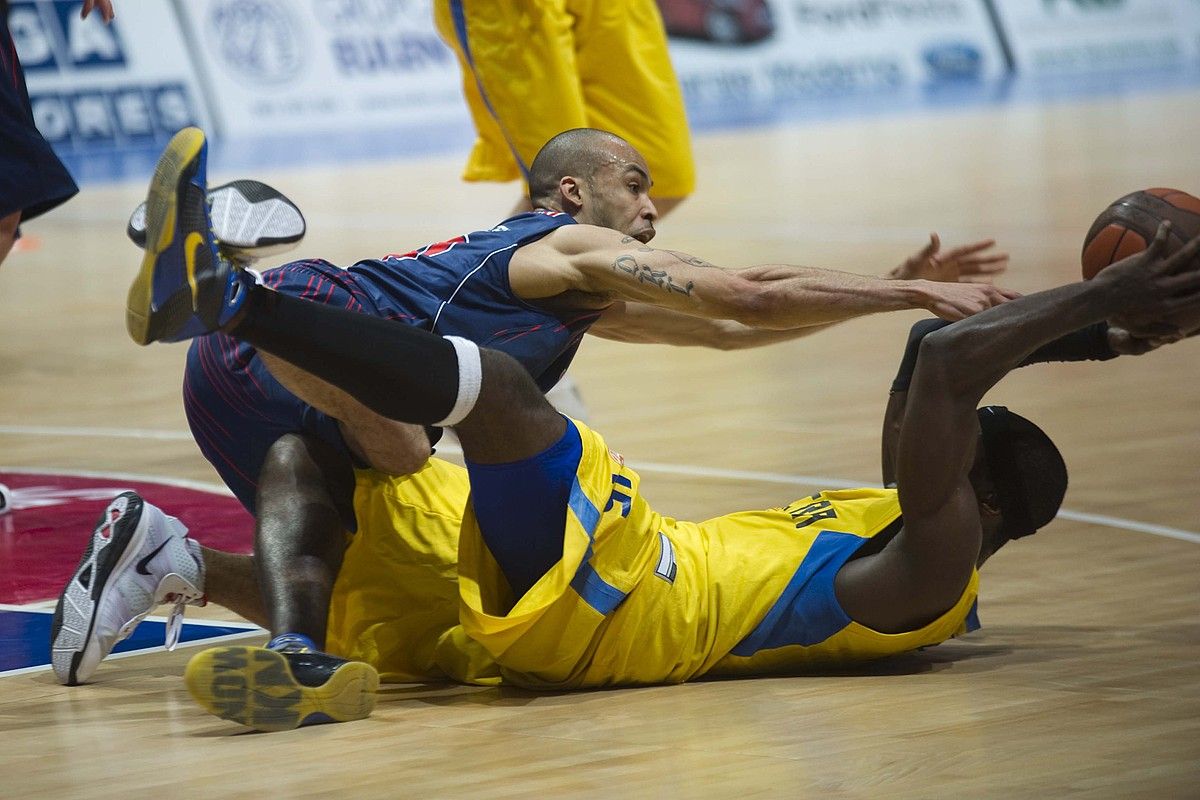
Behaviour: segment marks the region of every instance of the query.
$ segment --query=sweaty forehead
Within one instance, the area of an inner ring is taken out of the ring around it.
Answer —
[[[626,143],[613,141],[606,144],[601,151],[600,166],[621,175],[628,173],[636,173],[649,179],[649,169],[643,157],[631,146]]]

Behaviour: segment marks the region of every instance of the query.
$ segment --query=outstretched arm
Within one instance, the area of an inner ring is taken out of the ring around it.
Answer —
[[[968,579],[980,553],[981,529],[976,497],[968,478],[973,463],[979,430],[975,410],[981,396],[1005,375],[1052,341],[1123,312],[1142,318],[1155,318],[1200,305],[1200,237],[1173,256],[1165,259],[1166,230],[1164,226],[1149,250],[1110,267],[1096,279],[1034,294],[926,335],[920,344],[915,371],[907,395],[895,453],[895,475],[904,516],[904,530],[879,553],[850,563],[837,575],[837,596],[853,619],[882,631],[899,631],[923,624],[952,606]]]
[[[1104,321],[1079,329],[1040,346],[1016,366],[1021,367],[1036,363],[1105,360],[1124,355],[1141,355],[1185,337],[1177,331],[1163,336],[1141,337]],[[950,324],[942,320],[928,319],[912,325],[901,362],[892,384],[884,416],[882,436],[882,478],[885,486],[894,487],[896,483],[896,456],[900,430],[906,413],[908,392],[916,366],[920,345],[925,336]]]
[[[706,318],[644,303],[617,301],[608,307],[588,332],[603,338],[630,343],[655,343],[679,346],[700,346],[722,350],[736,350],[767,345],[797,339],[826,329],[834,323],[779,330],[756,328],[734,320]],[[950,282],[989,282],[1004,271],[1009,256],[991,251],[993,240],[983,240],[942,253],[937,235],[933,233],[930,243],[888,274],[888,280],[909,280],[922,279]]]
[[[817,325],[783,330],[755,328],[734,320],[706,318],[644,303],[617,301],[607,307],[596,322],[589,328],[588,333],[605,339],[630,343],[666,344],[676,346],[696,346],[728,351],[757,347],[791,340],[825,330],[830,324]]]
[[[783,265],[767,265],[727,270],[679,251],[655,249],[609,229],[576,224],[558,229],[539,242],[520,248],[510,263],[510,282],[516,294],[527,299],[547,298],[577,291],[609,301],[637,301],[701,317],[734,320],[755,328],[783,330],[835,322],[877,312],[921,307],[945,319],[960,319],[1018,296],[1015,292],[985,284],[947,283],[924,280],[888,280],[817,268]]]

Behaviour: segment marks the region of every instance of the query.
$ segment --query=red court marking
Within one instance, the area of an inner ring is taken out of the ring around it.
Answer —
[[[14,510],[0,517],[0,603],[23,604],[56,598],[78,563],[100,515],[111,498],[120,491],[133,490],[188,526],[191,535],[206,546],[238,553],[251,553],[253,541],[253,519],[235,498],[225,494],[171,485],[143,478],[108,477],[84,477],[58,473],[12,473],[0,468],[0,481],[14,491]]]

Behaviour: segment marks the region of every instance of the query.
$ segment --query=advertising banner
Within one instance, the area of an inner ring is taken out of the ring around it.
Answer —
[[[1036,75],[1174,68],[1200,61],[1200,0],[988,0],[994,4],[1002,31],[1012,50],[1018,71]]]
[[[9,26],[25,72],[37,127],[59,153],[116,152],[131,148],[157,147],[182,126],[207,123],[202,96],[172,6],[155,0],[125,0],[119,4],[119,17],[106,27],[98,12],[80,20],[81,3],[76,0],[11,0]]]
[[[197,67],[208,82],[216,132],[228,135],[269,135],[284,132],[316,133],[367,127],[383,128],[403,124],[435,128],[452,120],[465,126],[468,114],[461,94],[459,72],[452,52],[441,42],[433,26],[430,0],[180,0],[175,5],[195,46]]]
[[[978,83],[1004,75],[1007,68],[986,8],[979,0],[658,0],[667,29],[672,38],[672,56],[692,112],[733,104],[740,108],[749,105],[767,109],[776,104],[852,95],[896,94],[948,83]]]

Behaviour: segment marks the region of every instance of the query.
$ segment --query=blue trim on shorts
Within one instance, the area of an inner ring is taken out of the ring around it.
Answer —
[[[602,514],[586,495],[576,478],[572,488],[569,503],[570,508],[586,531],[589,538],[589,545],[571,582],[571,586],[584,601],[602,615],[607,615],[617,608],[627,595],[605,581],[596,571],[591,562],[594,554],[593,547],[595,532]]]
[[[748,658],[761,651],[792,645],[811,646],[824,641],[846,627],[852,621],[837,601],[834,590],[834,580],[839,570],[867,540],[849,533],[825,531],[818,535],[785,589],[759,625],[731,650],[731,655]]]
[[[981,628],[981,623],[978,616],[978,599],[972,605],[965,620],[966,632],[972,632]]]
[[[529,169],[517,150],[502,121],[497,114],[480,77],[471,52],[467,28],[466,14],[462,0],[450,0],[450,6],[454,21],[455,31],[485,106],[495,121],[503,134],[516,163],[528,183]]]

